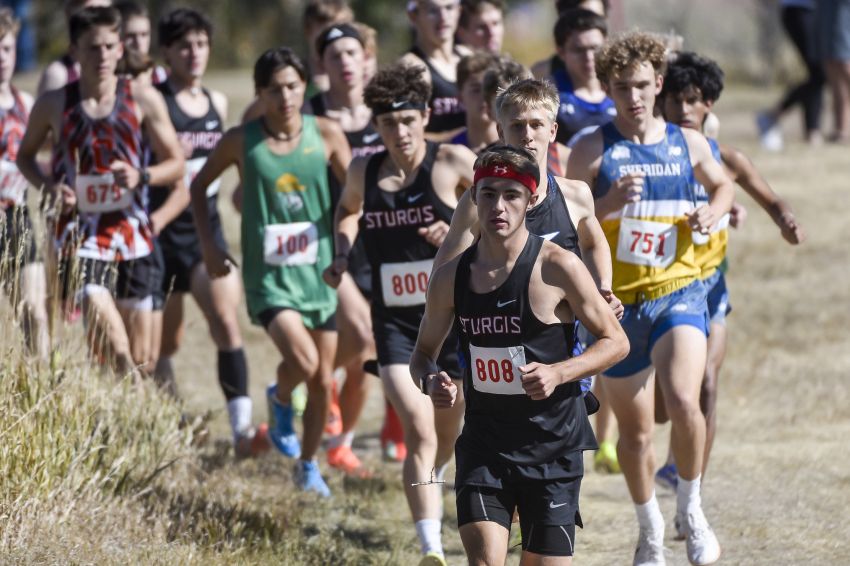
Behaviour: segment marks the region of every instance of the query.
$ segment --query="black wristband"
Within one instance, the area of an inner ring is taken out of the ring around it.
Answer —
[[[425,374],[424,376],[420,377],[420,389],[423,394],[428,395],[429,395],[429,393],[427,389],[427,385],[430,379],[432,374]]]

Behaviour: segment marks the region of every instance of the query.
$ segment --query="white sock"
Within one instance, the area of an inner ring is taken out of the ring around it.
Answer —
[[[664,520],[654,490],[649,500],[643,504],[635,504],[635,507],[639,525],[643,529],[649,529],[655,532],[664,532]]]
[[[244,396],[240,396],[232,399],[227,402],[227,407],[231,428],[235,439],[240,435],[247,431],[251,427],[252,419],[252,401],[250,397]]]
[[[701,507],[700,487],[701,481],[701,475],[692,480],[685,480],[680,475],[678,479],[677,496],[677,512],[686,516],[691,512],[695,511]]]
[[[328,448],[336,448],[342,446],[351,447],[353,442],[354,434],[353,430],[342,434],[329,437],[328,442]]]
[[[424,519],[416,521],[415,526],[423,554],[430,552],[435,552],[443,556],[443,550],[441,540],[441,521],[436,519]]]

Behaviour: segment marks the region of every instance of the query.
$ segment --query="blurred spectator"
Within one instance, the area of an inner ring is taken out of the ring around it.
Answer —
[[[805,140],[813,145],[822,142],[820,127],[821,122],[823,91],[825,77],[818,46],[818,34],[816,29],[815,0],[781,0],[781,17],[784,28],[798,51],[807,69],[808,76],[806,80],[788,90],[779,104],[775,108],[758,114],[757,121],[762,145],[766,150],[777,151],[782,149],[783,141],[779,121],[786,112],[798,105],[803,109]]]
[[[846,143],[850,142],[850,0],[818,0],[817,5],[817,31],[820,41],[820,52],[833,97],[834,131],[828,139],[833,142]]]
[[[37,68],[37,57],[35,39],[31,18],[33,1],[29,0],[0,0],[0,6],[7,7],[13,10],[15,18],[20,21],[21,27],[17,37],[17,56],[16,71],[28,71]]]

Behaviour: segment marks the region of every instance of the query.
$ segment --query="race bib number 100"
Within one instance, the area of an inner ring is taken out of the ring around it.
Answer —
[[[433,266],[433,259],[421,260],[423,261],[385,264],[381,265],[381,282],[384,304],[391,307],[416,306],[425,304],[430,274]]]
[[[77,206],[80,211],[87,213],[103,213],[126,209],[133,203],[133,191],[119,186],[114,181],[113,173],[105,173],[96,175],[77,175],[75,189],[77,200]]]
[[[318,231],[316,225],[310,222],[294,222],[296,223],[266,225],[264,229],[264,259],[266,264],[280,266],[315,265],[318,257]]]
[[[665,268],[673,262],[676,253],[678,232],[676,226],[671,224],[624,217],[621,219],[616,256],[619,261],[631,264]]]
[[[501,348],[492,348],[480,347],[470,344],[471,367],[472,383],[475,390],[485,393],[509,395],[525,394],[522,384],[520,368],[526,364],[524,348],[520,346]]]
[[[14,162],[3,159],[0,162],[0,199],[19,205],[23,204],[24,200],[25,191],[28,184],[26,180],[20,172]]]

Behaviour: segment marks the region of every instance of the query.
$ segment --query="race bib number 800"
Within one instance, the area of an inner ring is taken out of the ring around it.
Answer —
[[[266,264],[280,266],[314,265],[317,261],[318,255],[318,231],[316,225],[310,222],[298,222],[294,223],[266,225],[264,229],[264,259]]]
[[[113,173],[105,173],[94,175],[80,175],[76,177],[75,189],[77,200],[77,206],[80,211],[87,213],[106,213],[125,209],[131,206],[133,199],[133,191],[119,186],[114,181]]]
[[[492,348],[480,347],[470,344],[471,369],[472,383],[475,390],[485,393],[508,395],[516,395],[525,394],[522,384],[522,375],[519,368],[526,364],[524,348],[520,346],[501,348]]]
[[[631,264],[665,268],[673,262],[676,253],[678,232],[676,226],[671,224],[630,218],[621,218],[616,256],[619,261]]]
[[[382,297],[386,306],[395,307],[424,305],[430,276],[433,265],[433,259],[421,260],[423,261],[385,264],[381,265],[381,275]]]

